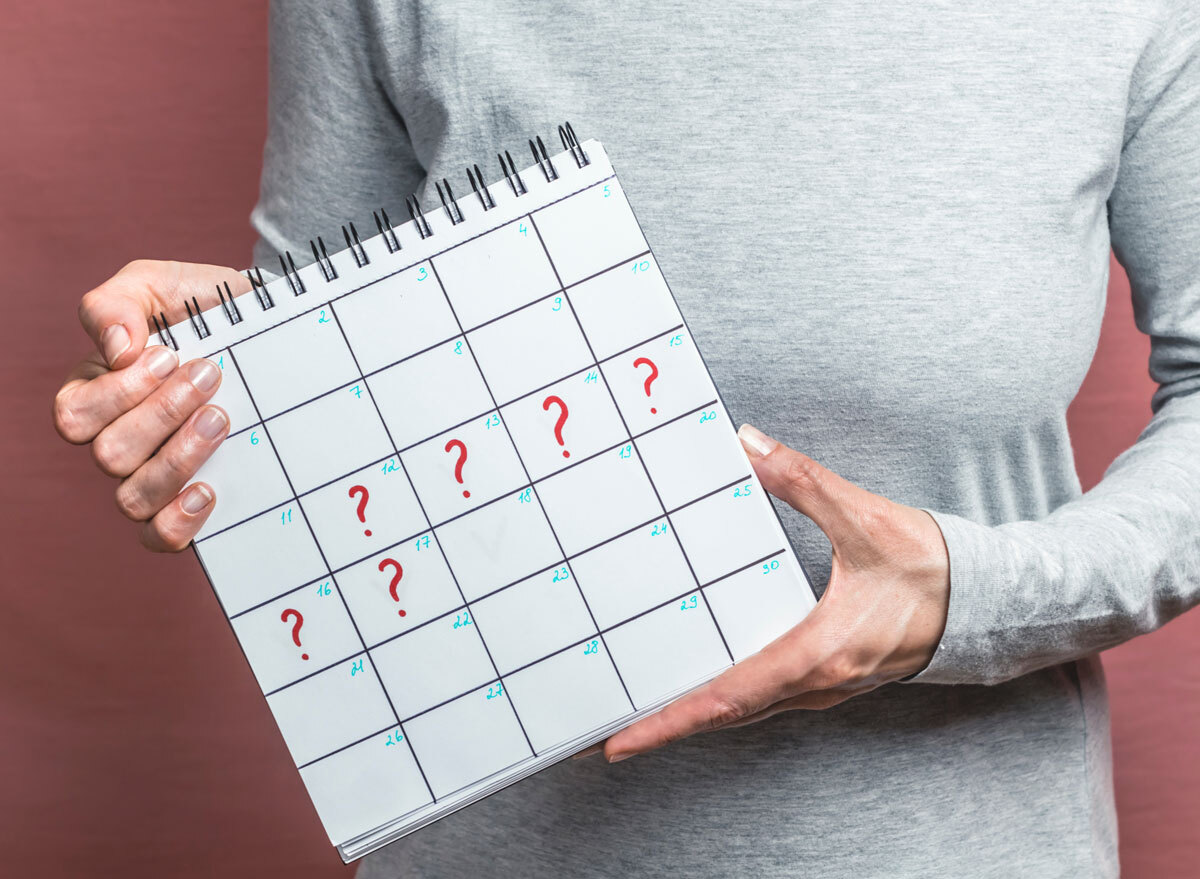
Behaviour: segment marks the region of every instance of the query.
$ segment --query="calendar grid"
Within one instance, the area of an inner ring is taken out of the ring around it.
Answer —
[[[603,638],[590,605],[583,593],[556,530],[547,513],[539,493],[507,424],[500,412],[500,408],[493,391],[470,343],[469,337],[464,333],[464,342],[482,379],[510,443],[513,448],[527,481],[526,484],[531,491],[546,522],[562,557],[562,564],[566,565],[598,637]],[[461,322],[447,292],[436,266],[431,257],[429,264],[433,275],[438,284],[456,322],[461,330]],[[636,709],[623,677],[605,642],[605,652],[631,707]]]
[[[580,320],[539,228],[531,213],[527,215],[559,284],[559,288],[578,327],[596,367],[632,445],[660,508],[667,519],[673,537],[689,569],[729,658],[733,663],[733,654],[718,621],[703,591],[691,560],[679,536],[678,531],[668,512],[657,487],[617,402],[586,332]],[[628,264],[628,260],[616,265]]]
[[[598,630],[598,634],[604,634],[696,594],[697,589],[691,589],[674,596]],[[402,719],[404,724],[475,692],[483,687],[502,682],[501,678],[495,678],[456,694],[437,703],[424,708]],[[511,676],[585,644],[594,638],[589,635],[528,662],[507,672],[505,676]],[[730,577],[776,558],[785,553],[786,549],[780,549],[737,568],[704,584],[703,588],[708,588]],[[297,767],[302,768],[314,764],[393,728],[394,723],[356,741],[313,759]],[[420,625],[425,626],[445,618],[447,614]],[[409,630],[388,640],[393,640],[414,630]]]
[[[417,502],[430,533],[434,535],[437,546],[449,571],[461,598],[463,599],[464,605],[468,604],[454,571],[447,558],[441,545],[441,541],[436,538],[436,531],[429,517],[424,504],[417,492],[402,458],[396,448],[396,444],[377,404],[367,382],[363,379],[363,383],[366,387],[368,396],[383,427],[389,443],[396,452],[396,457],[403,473],[408,481],[410,489]],[[356,354],[337,315],[336,309],[331,301],[329,308],[354,363],[356,369],[362,378],[362,371]],[[482,629],[476,620],[475,625],[477,635],[498,678],[500,676],[499,670],[484,637]],[[510,700],[506,698],[530,749],[530,753],[536,753],[520,718]],[[388,689],[380,677],[380,683],[386,694]],[[430,787],[430,793],[436,803],[437,799]],[[363,641],[364,647],[370,657],[370,650],[366,648],[365,640]],[[416,755],[413,750],[414,760]],[[391,699],[389,694],[389,704]]]
[[[528,199],[498,198],[496,210],[456,229],[431,214],[438,239],[418,241],[414,226],[397,227],[405,254],[366,239],[373,266],[332,254],[340,280],[301,267],[308,294],[300,300],[281,287],[274,311],[213,336],[177,329],[185,358],[210,346],[230,355],[229,390],[214,401],[229,410],[239,439],[201,473],[227,502],[193,546],[342,859],[358,856],[518,780],[653,710],[774,637],[802,602],[791,594],[796,566],[784,534],[769,523],[761,492],[732,490],[755,478],[729,431],[730,418],[601,146],[590,166],[562,168],[562,183],[532,179]],[[278,618],[284,606],[303,616],[289,634]],[[463,447],[456,467],[451,436]],[[562,406],[555,424],[549,395]]]
[[[259,418],[264,432],[278,463],[307,528],[331,582],[360,643],[363,652],[371,664],[373,673],[384,695],[394,719],[400,726],[414,760],[431,797],[435,796],[416,755],[411,739],[403,729],[398,713],[371,657],[356,620],[351,612],[322,547],[319,542],[301,502],[268,428],[262,418],[260,410],[231,346],[229,351],[232,362],[242,382],[255,413]]]

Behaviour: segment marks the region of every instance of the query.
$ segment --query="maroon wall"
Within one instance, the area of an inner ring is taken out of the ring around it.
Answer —
[[[265,3],[225,0],[180,4],[125,0],[92,5],[57,1],[7,5],[0,27],[0,126],[0,265],[4,274],[1,454],[8,470],[2,513],[3,602],[0,608],[0,863],[7,875],[161,877],[284,875],[295,878],[348,876],[328,845],[255,685],[194,560],[145,554],[111,503],[112,484],[92,467],[85,451],[65,447],[52,432],[48,401],[86,340],[73,321],[79,295],[134,257],[161,257],[244,265],[253,240],[245,219],[255,197],[265,98]],[[1113,690],[1118,789],[1127,877],[1183,878],[1200,859],[1199,671],[1195,660],[1200,614],[1107,656]],[[1130,443],[1147,416],[1146,344],[1133,330],[1126,292],[1117,281],[1097,363],[1072,414],[1083,479],[1091,485],[1117,450]]]

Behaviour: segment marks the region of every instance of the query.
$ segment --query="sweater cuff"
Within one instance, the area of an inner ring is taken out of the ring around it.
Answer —
[[[1004,592],[1003,565],[993,558],[994,537],[991,529],[954,515],[926,510],[934,519],[941,531],[948,550],[950,574],[950,599],[945,630],[932,659],[925,669],[903,682],[948,684],[971,683],[994,683],[1004,678],[993,638],[995,602]]]

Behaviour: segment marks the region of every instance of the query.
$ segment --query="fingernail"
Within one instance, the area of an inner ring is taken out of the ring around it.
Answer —
[[[220,369],[209,360],[197,360],[188,365],[188,375],[191,382],[200,392],[208,392],[216,386],[220,378]]]
[[[228,421],[224,412],[218,408],[209,406],[202,409],[197,418],[194,426],[197,433],[205,440],[215,440],[225,431]]]
[[[738,437],[746,449],[764,457],[769,454],[778,446],[778,442],[765,435],[750,424],[743,424],[738,431]]]
[[[131,345],[130,335],[122,324],[116,324],[108,327],[103,330],[100,338],[102,351],[110,367],[114,365],[116,361]]]
[[[196,515],[210,505],[214,499],[212,492],[205,486],[197,483],[189,488],[181,500],[181,508],[187,515]]]
[[[148,370],[158,380],[164,379],[174,371],[178,364],[178,357],[173,351],[164,347],[156,347],[151,353],[147,363]]]
[[[620,762],[634,756],[634,752],[627,752],[625,753],[617,753],[607,759],[610,764]]]

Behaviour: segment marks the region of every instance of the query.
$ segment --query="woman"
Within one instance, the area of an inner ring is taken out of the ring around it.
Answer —
[[[260,201],[254,213],[260,263],[399,199],[563,118],[604,141],[732,413],[778,438],[744,427],[743,442],[816,583],[829,582],[818,609],[792,632],[700,691],[609,739],[602,759],[567,761],[395,844],[363,862],[362,877],[447,875],[1114,876],[1118,872],[1105,688],[1097,652],[1162,624],[1200,599],[1200,46],[1200,11],[1178,0],[1043,4],[820,4],[795,9],[703,2],[658,8],[504,2],[484,13],[468,2],[330,5],[294,0],[272,10],[270,123]],[[224,412],[205,404],[220,376],[202,362],[177,366],[171,353],[145,351],[147,316],[161,307],[178,320],[181,298],[244,282],[231,268],[136,262],[83,298],[80,318],[99,349],[62,387],[54,409],[61,434],[91,445],[100,467],[121,479],[116,498],[154,550],[182,548],[221,499],[189,478],[228,430]],[[1064,416],[1093,355],[1104,303],[1110,243],[1131,276],[1139,326],[1152,337],[1153,420],[1095,490],[1081,497]]]

